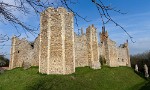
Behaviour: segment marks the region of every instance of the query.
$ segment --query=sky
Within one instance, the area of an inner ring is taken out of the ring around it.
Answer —
[[[115,26],[115,24],[110,22],[111,23],[106,24],[105,27],[109,34],[109,36],[112,40],[117,42],[117,47],[118,45],[124,43],[128,38],[129,44],[130,54],[132,54],[132,55],[144,52],[148,50],[150,50],[150,0],[102,0],[105,5],[109,5],[121,11],[126,13],[128,14],[122,14],[124,15],[112,11],[110,12],[109,12],[112,18],[118,23],[133,37],[133,41],[135,41],[135,43],[131,42],[131,41],[128,35],[120,28]],[[84,17],[88,17],[86,19],[90,21],[91,22],[87,22],[83,20],[80,18],[78,18],[78,27],[75,23],[74,26],[75,33],[76,31],[77,33],[79,28],[83,27],[85,33],[86,28],[90,25],[93,24],[97,28],[97,32],[101,32],[102,24],[102,22],[99,14],[94,4],[92,4],[90,0],[71,0],[75,2],[78,1],[78,2],[79,3],[70,5],[73,9],[75,11]],[[36,38],[37,34],[33,35],[27,32],[27,35],[26,35],[24,30],[22,28],[18,27],[18,29],[19,31],[16,30],[14,26],[7,22],[4,23],[0,22],[0,34],[6,34],[10,36],[11,38],[13,35],[17,35],[21,34],[20,38],[26,37],[29,41],[33,41]],[[30,25],[33,27],[39,27],[39,21],[40,17],[34,13],[32,12],[32,8],[31,11],[29,15],[25,15],[20,13],[21,12],[14,11],[14,14],[20,19],[28,25]],[[9,42],[5,42],[5,45],[4,47],[3,45],[4,43],[0,43],[0,54],[5,53],[7,53],[7,56],[5,57],[9,57],[10,51],[11,40],[7,41]],[[1,1],[7,2],[13,4],[12,0],[0,0]],[[53,0],[50,2],[55,2],[59,0],[57,0]],[[39,30],[36,32],[39,33]]]

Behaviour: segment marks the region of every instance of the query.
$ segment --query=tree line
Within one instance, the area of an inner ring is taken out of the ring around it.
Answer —
[[[5,58],[4,55],[0,55],[0,67],[8,67],[9,65],[9,59]]]
[[[135,68],[136,63],[138,66],[138,68],[139,72],[143,73],[144,71],[144,65],[145,63],[148,67],[150,67],[150,54],[150,50],[146,51],[145,52],[134,55],[132,55],[130,56],[131,64],[132,68]],[[150,72],[150,68],[149,69],[149,73]]]

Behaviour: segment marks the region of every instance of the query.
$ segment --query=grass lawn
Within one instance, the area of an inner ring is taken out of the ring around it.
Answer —
[[[134,73],[133,69],[132,69],[128,67],[122,67],[112,68],[104,66],[103,68],[99,70],[95,70],[88,68],[90,67],[76,68],[76,72],[74,74],[66,75],[51,75],[39,74],[38,71],[38,67],[33,67],[27,70],[23,70],[22,68],[18,68],[8,71],[7,71],[3,74],[0,75],[0,90],[138,90],[145,85],[145,84],[149,82],[139,76],[135,73]]]

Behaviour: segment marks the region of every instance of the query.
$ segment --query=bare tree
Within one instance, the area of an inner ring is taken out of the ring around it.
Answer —
[[[78,0],[55,0],[55,3],[50,0],[14,0],[15,4],[13,5],[9,4],[11,3],[6,3],[2,1],[0,3],[0,8],[1,22],[3,22],[3,21],[2,17],[3,18],[7,21],[11,23],[16,27],[16,25],[18,25],[22,27],[24,29],[31,33],[35,31],[34,29],[30,27],[20,20],[12,13],[14,9],[15,10],[21,12],[19,13],[29,14],[28,8],[30,8],[34,9],[34,10],[36,14],[40,14],[41,12],[47,8],[52,6],[56,7],[61,6],[65,7],[69,10],[74,13],[76,23],[77,27],[78,25],[77,21],[78,23],[77,17],[78,17],[86,21],[87,22],[88,22],[87,18],[83,16],[82,16],[77,12],[74,10],[68,5],[73,4],[79,3],[78,2]],[[132,38],[126,30],[119,24],[112,19],[109,13],[109,11],[113,11],[121,14],[125,14],[127,13],[123,13],[119,10],[117,10],[110,5],[105,5],[102,0],[88,0],[91,1],[91,4],[94,4],[96,7],[100,15],[101,19],[102,22],[104,26],[109,22],[113,22],[116,26],[118,26],[127,33],[127,34],[130,38],[132,41]],[[31,7],[27,7],[28,4]]]
[[[0,35],[0,43],[1,43],[5,42],[9,40],[9,36],[1,34]]]
[[[34,28],[29,25],[26,24],[13,13],[14,10],[24,14],[24,15],[29,14],[30,14],[30,9],[34,10],[34,12],[38,15],[46,9],[46,8],[51,7],[57,7],[62,6],[66,8],[70,11],[73,12],[75,18],[75,22],[78,27],[78,18],[80,18],[84,20],[85,22],[89,22],[89,19],[88,21],[87,17],[82,16],[76,11],[71,7],[69,6],[72,4],[77,4],[78,2],[78,0],[55,0],[55,2],[52,2],[52,0],[13,0],[14,2],[14,4],[4,2],[4,0],[1,0],[0,3],[0,22],[3,23],[6,21],[12,25],[18,30],[18,27],[21,27],[22,29],[23,30],[32,33],[30,34],[34,34],[37,29]],[[117,12],[117,13],[121,14],[125,14],[127,13],[123,13],[119,10],[117,10],[110,5],[105,5],[102,0],[89,0],[90,3],[94,5],[97,9],[101,18],[101,21],[104,27],[108,22],[113,22],[115,25],[119,27],[128,35],[132,42],[132,36],[119,24],[112,19],[109,13],[109,11]],[[9,40],[9,37],[6,35],[0,35],[0,43],[4,42]]]

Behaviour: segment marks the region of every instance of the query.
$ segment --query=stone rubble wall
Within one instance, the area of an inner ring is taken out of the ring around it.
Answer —
[[[47,73],[47,65],[48,61],[47,60],[48,56],[47,51],[48,53],[48,34],[47,36],[48,30],[48,25],[47,27],[48,23],[48,18],[49,18],[47,14],[45,13],[47,12],[43,12],[42,14],[41,12],[40,23],[40,39],[39,46],[40,44],[39,49],[39,72],[43,73]]]
[[[109,61],[108,62],[109,66],[114,67],[118,67],[119,66],[118,63],[117,59],[118,55],[117,57],[118,53],[117,55],[118,51],[117,53],[117,47],[115,42],[109,39],[107,40],[108,44],[107,42],[108,46],[108,52],[109,56],[108,59]]]
[[[12,38],[12,42],[11,53],[9,69],[12,69],[18,67],[22,67],[23,62],[27,62],[31,64],[31,66],[39,66],[39,71],[40,73],[51,74],[70,74],[75,72],[75,67],[80,67],[89,66],[94,69],[100,69],[101,65],[99,60],[100,56],[103,56],[106,60],[106,64],[111,67],[126,66],[130,66],[130,58],[129,53],[128,42],[123,44],[119,47],[116,46],[116,42],[112,41],[108,36],[108,32],[106,30],[105,32],[105,27],[102,28],[102,33],[100,33],[100,42],[98,46],[98,38],[96,28],[95,29],[94,25],[90,25],[86,30],[86,33],[83,33],[83,30],[81,30],[81,35],[78,35],[73,32],[74,28],[73,13],[69,12],[64,8],[60,7],[56,9],[51,7],[41,13],[40,18],[40,35],[36,38],[34,42],[28,42],[25,38],[21,39],[14,37]]]
[[[101,67],[101,65],[99,61],[99,56],[98,41],[96,29],[94,26],[95,25],[93,25],[89,26],[86,30],[87,44],[88,52],[87,50],[88,54],[88,58],[89,66],[94,69],[100,69]]]
[[[118,61],[120,66],[129,66],[130,67],[131,66],[129,53],[128,48],[128,42],[125,43],[121,45],[123,46],[119,46],[118,49]]]
[[[40,37],[38,36],[35,40],[33,44],[33,48],[32,46],[33,52],[33,56],[31,53],[32,56],[30,57],[33,57],[31,61],[31,66],[39,66],[39,41]]]
[[[76,67],[80,67],[89,66],[94,69],[100,69],[101,67],[101,65],[99,61],[99,51],[98,42],[96,28],[95,29],[94,25],[89,26],[86,30],[86,34],[83,33],[83,30],[81,30],[81,35],[79,35],[75,34],[75,55]]]
[[[88,63],[88,57],[87,46],[87,42],[86,35],[85,34],[81,35],[79,35],[75,34],[75,63],[76,67],[82,67],[90,65]]]
[[[65,22],[65,58],[66,72],[64,73],[69,74],[75,72],[75,46],[74,42],[75,44],[74,37],[74,26],[73,21],[74,23],[73,18],[73,13],[69,12],[67,12],[67,14],[66,12],[64,16],[65,16],[64,24]]]
[[[18,67],[22,67],[23,63],[26,62],[30,63],[30,65],[34,66],[38,66],[39,61],[38,54],[38,49],[39,51],[38,46],[39,45],[34,45],[36,46],[32,47],[30,42],[28,42],[25,38],[21,39],[20,39],[17,37],[13,37],[12,40],[11,55],[10,63],[9,68],[10,69],[12,69]],[[36,42],[37,44],[39,39],[37,37]],[[35,44],[34,42],[33,45]]]
[[[118,47],[116,46],[116,42],[111,40],[108,36],[107,38],[105,37],[109,35],[108,34],[106,30],[105,32],[105,28],[103,28],[103,32],[101,33],[100,34],[100,39],[104,41],[102,41],[100,42],[99,47],[99,51],[101,52],[100,55],[104,56],[104,57],[106,60],[106,65],[110,66],[111,67],[125,66],[129,66],[131,65],[130,62],[130,58],[129,54],[128,43],[125,43]]]
[[[126,66],[128,62],[127,63],[128,60],[126,50],[126,48],[122,48],[118,47],[118,62],[119,66]]]
[[[41,21],[45,20],[46,22],[44,25],[42,21],[41,24],[41,30],[40,51],[40,58],[43,57],[43,59],[40,59],[40,63],[41,65],[39,67],[39,72],[49,74],[69,74],[75,72],[75,65],[74,48],[74,40],[73,23],[73,14],[69,12],[66,11],[66,9],[59,7],[61,8],[56,9],[52,8],[48,8],[41,16]],[[46,33],[42,33],[43,28],[46,28],[44,32]],[[45,51],[42,51],[44,46],[45,47],[46,47]],[[45,35],[46,39],[43,38]],[[44,72],[41,71],[44,70]],[[44,16],[46,15],[47,17]]]
[[[48,32],[49,30],[49,41],[47,41],[51,44],[48,45],[49,49],[48,53],[49,51],[48,66],[48,74],[64,74],[65,72],[65,58],[64,54],[65,56],[64,52],[65,54],[64,45],[64,41],[65,35],[64,35],[65,33],[64,28],[65,26],[63,25],[64,19],[65,16],[62,14],[65,13],[65,9],[64,12],[62,9],[61,11],[62,13],[58,13],[60,12],[57,8],[56,10],[53,8],[49,8],[48,10],[50,19],[49,21],[48,28],[49,26]]]

